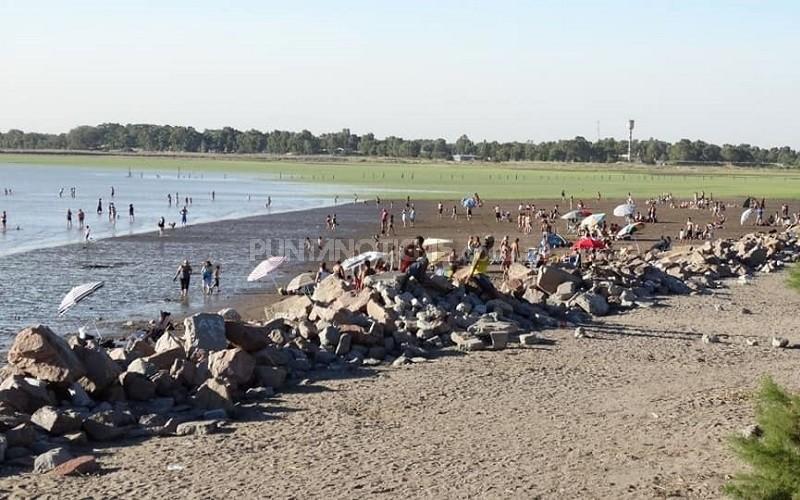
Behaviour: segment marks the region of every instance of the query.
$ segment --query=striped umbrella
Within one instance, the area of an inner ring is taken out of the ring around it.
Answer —
[[[251,272],[247,278],[248,283],[249,282],[260,280],[268,275],[288,260],[285,256],[275,256],[267,259],[258,264]]]
[[[563,220],[577,220],[592,215],[592,212],[585,209],[581,209],[577,210],[573,210],[559,217]]]
[[[63,315],[80,302],[91,295],[96,291],[104,286],[104,282],[100,281],[98,282],[92,282],[83,284],[75,287],[66,294],[59,305],[58,313],[59,317]]]
[[[623,227],[617,234],[617,238],[623,238],[629,236],[634,233],[640,231],[645,226],[644,223],[638,222],[636,223],[629,224]]]
[[[600,223],[605,219],[606,215],[605,213],[599,213],[590,215],[584,219],[582,221],[580,225],[587,227],[594,226]]]
[[[362,264],[367,261],[374,262],[379,260],[388,258],[388,255],[386,253],[375,251],[368,251],[353,257],[349,258],[342,262],[342,268],[345,270],[350,270]]]

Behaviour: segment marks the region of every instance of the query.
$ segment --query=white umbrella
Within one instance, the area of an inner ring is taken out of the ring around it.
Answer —
[[[75,287],[66,294],[59,305],[58,313],[59,317],[63,315],[78,303],[94,293],[95,291],[104,286],[104,282],[96,282],[86,283]]]
[[[740,225],[744,225],[747,220],[751,217],[755,210],[751,208],[747,208],[741,215],[740,220]]]
[[[283,256],[275,256],[267,259],[258,264],[251,272],[247,278],[248,282],[256,281],[263,278],[271,273],[289,259]]]
[[[433,247],[441,245],[448,245],[453,243],[453,240],[440,238],[428,238],[424,240],[424,241],[422,246],[426,248]]]
[[[577,220],[584,217],[591,215],[591,212],[584,209],[580,209],[576,210],[573,210],[564,214],[560,218],[563,220]]]
[[[368,251],[356,256],[349,258],[342,262],[342,268],[345,270],[350,270],[367,261],[374,262],[378,260],[385,259],[389,256],[383,252],[373,251]]]
[[[616,207],[613,212],[614,216],[621,217],[629,217],[635,215],[636,208],[634,204],[623,204]]]
[[[630,235],[638,231],[645,226],[640,222],[636,223],[628,224],[621,229],[617,234],[617,238],[622,238]]]
[[[287,284],[286,289],[287,292],[292,292],[297,291],[310,286],[315,283],[316,274],[312,272],[306,272],[300,274],[295,277]]]
[[[604,213],[594,214],[590,215],[583,220],[580,225],[583,226],[593,226],[598,224],[604,220],[606,216]]]

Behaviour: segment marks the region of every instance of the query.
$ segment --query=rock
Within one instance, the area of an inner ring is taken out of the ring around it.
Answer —
[[[223,319],[220,315],[205,313],[198,313],[189,317],[184,320],[185,331],[184,338],[184,348],[187,353],[191,355],[196,349],[201,349],[209,352],[227,349],[228,343],[225,333],[225,324]]]
[[[83,455],[78,457],[68,460],[53,468],[50,474],[61,476],[67,476],[84,475],[98,472],[100,468],[94,456],[88,455]]]
[[[537,279],[537,287],[541,290],[549,294],[553,294],[556,293],[558,286],[564,282],[571,281],[580,284],[581,280],[582,279],[562,269],[552,266],[544,266],[539,269]]]
[[[80,360],[85,368],[85,376],[79,380],[83,388],[91,392],[101,391],[115,382],[122,370],[119,364],[112,359],[105,349],[98,347],[90,347],[78,344],[72,346],[73,351]]]
[[[285,383],[288,373],[286,369],[282,367],[270,366],[256,366],[255,370],[256,378],[263,387],[270,387],[274,389],[280,389]]]
[[[327,326],[319,331],[318,334],[320,341],[320,345],[325,346],[333,347],[338,345],[340,337],[340,331],[338,327],[332,326]]]
[[[528,278],[534,275],[534,273],[532,269],[518,262],[514,262],[516,263],[512,263],[508,270],[508,277],[513,280],[517,280],[524,281]]]
[[[158,352],[143,359],[148,363],[152,364],[158,370],[169,370],[175,362],[176,360],[185,359],[186,355],[185,351],[181,345],[174,348]],[[129,366],[128,371],[131,371]]]
[[[155,398],[156,388],[155,384],[144,375],[140,373],[132,372],[124,372],[119,379],[120,384],[123,388],[128,399],[136,401],[146,401]]]
[[[83,422],[83,429],[91,440],[101,442],[112,441],[118,439],[124,435],[127,430],[123,427],[117,427],[114,421],[113,412],[101,412],[92,415]]]
[[[176,348],[180,348],[185,351],[184,346],[183,340],[176,335],[173,331],[167,331],[160,336],[156,342],[155,347],[155,353],[165,352],[172,350]]]
[[[13,344],[8,352],[8,361],[11,366],[24,373],[34,378],[48,382],[67,383],[77,381],[85,372],[85,368],[80,360],[70,348],[67,342],[43,324],[21,330],[15,338]]]
[[[307,317],[311,309],[313,304],[310,298],[304,295],[295,295],[271,305],[265,307],[265,316],[268,321],[275,319],[283,319],[291,321],[296,321]]]
[[[341,335],[340,334],[335,352],[336,356],[342,356],[348,354],[350,351],[352,343],[352,334],[346,333]]]
[[[228,341],[235,346],[240,348],[249,353],[258,351],[266,347],[270,343],[269,334],[273,327],[251,325],[239,322],[225,321],[225,335]]]
[[[515,324],[509,321],[504,321],[494,320],[491,315],[482,317],[468,328],[468,332],[477,336],[491,337],[492,333],[504,333],[507,335],[517,335],[520,331],[519,327]]]
[[[701,339],[703,343],[708,344],[717,343],[721,342],[718,336],[713,334],[704,334]]]
[[[330,304],[344,294],[349,290],[349,285],[343,280],[332,274],[318,282],[315,288],[311,298],[312,301],[326,305]]]
[[[197,421],[185,422],[178,425],[176,429],[176,433],[178,436],[197,435],[206,435],[218,432],[219,424],[217,421],[212,420],[210,421]]]
[[[664,275],[661,279],[662,283],[667,287],[670,293],[675,294],[685,295],[689,294],[691,290],[684,282],[677,278],[668,275]]]
[[[746,315],[751,315],[752,313],[752,311],[750,309],[746,308],[742,308],[741,310],[741,314]]]
[[[575,329],[574,334],[574,338],[578,339],[587,337],[586,336],[585,330],[584,328],[579,326]]]
[[[243,321],[241,316],[235,309],[231,308],[225,308],[221,310],[216,314],[222,317],[224,321],[239,322]]]
[[[537,305],[545,305],[547,296],[546,293],[539,290],[531,287],[526,290],[522,297],[526,301],[532,304]]]
[[[222,378],[226,379],[237,385],[242,385],[247,383],[252,377],[256,365],[255,358],[240,348],[228,349],[212,353],[209,357],[209,370],[213,377]]]
[[[54,448],[37,456],[34,462],[33,473],[45,473],[64,463],[73,458],[70,452],[64,448]]]
[[[367,314],[374,320],[388,326],[393,325],[395,318],[395,312],[386,308],[375,300],[370,300],[367,305]]]
[[[90,396],[86,392],[84,388],[78,382],[73,382],[67,390],[71,402],[74,406],[91,408],[90,407],[94,406],[94,402]]]
[[[572,281],[567,281],[558,285],[554,294],[553,295],[554,298],[559,301],[565,302],[572,298],[578,290],[578,286],[576,282]]]
[[[193,404],[197,407],[203,409],[212,409],[221,408],[227,411],[232,411],[234,406],[231,393],[231,387],[223,380],[216,378],[210,378],[203,383],[198,389],[193,398]]]
[[[44,406],[31,415],[31,423],[43,429],[53,435],[60,435],[80,430],[82,423],[80,416],[76,413],[69,410],[63,410],[50,406]]]
[[[6,454],[8,447],[8,442],[6,437],[2,435],[0,435],[0,463],[2,463],[6,458]]]
[[[788,347],[789,343],[788,339],[780,337],[773,337],[771,343],[772,347],[777,348],[784,348]]]
[[[28,413],[33,413],[39,408],[46,405],[54,405],[56,402],[54,395],[49,391],[43,382],[33,379],[26,378],[19,375],[6,378],[0,385],[0,401],[21,412]]]
[[[154,354],[156,352],[154,346],[147,341],[143,339],[136,340],[129,346],[127,351],[131,358],[134,359],[138,357],[147,356]]]
[[[519,336],[519,341],[522,346],[530,346],[540,344],[546,341],[536,333],[529,333],[527,334],[523,334]]]
[[[291,356],[287,350],[279,348],[275,346],[269,346],[253,354],[257,365],[278,366],[284,366],[288,365],[291,358]]]
[[[63,441],[68,444],[79,446],[84,446],[88,443],[88,439],[86,433],[82,431],[73,433],[69,433],[62,436]]]
[[[127,371],[131,373],[137,373],[143,375],[148,378],[157,373],[158,369],[155,364],[149,362],[143,358],[137,358],[130,363],[127,368]]]
[[[751,346],[758,346],[759,344],[758,340],[756,339],[746,339],[745,341],[746,345]]]
[[[369,276],[365,279],[365,285],[374,288],[387,288],[396,290],[400,290],[405,284],[408,278],[406,274],[398,271],[391,271]]]
[[[476,337],[465,335],[465,333],[453,331],[450,337],[453,342],[457,346],[459,350],[466,351],[472,351],[485,350],[486,346],[481,340]]]
[[[601,295],[591,292],[585,292],[576,296],[573,300],[574,304],[576,305],[586,312],[594,316],[603,316],[609,313],[609,306],[605,298]]]
[[[369,288],[363,288],[359,293],[347,292],[336,298],[336,299],[331,305],[332,308],[337,309],[344,309],[351,312],[365,312],[367,304],[370,300],[375,299],[378,295],[375,291]]]
[[[508,332],[504,331],[491,331],[489,334],[491,342],[491,346],[492,350],[501,350],[506,348],[508,341],[509,336]]]
[[[37,435],[34,425],[30,423],[23,423],[5,432],[5,436],[9,447],[30,447],[36,439]]]

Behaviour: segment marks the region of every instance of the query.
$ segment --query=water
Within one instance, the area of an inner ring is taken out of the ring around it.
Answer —
[[[179,313],[210,306],[199,292],[199,276],[195,276],[190,302],[177,303],[177,287],[171,279],[180,260],[189,258],[198,274],[203,259],[222,264],[222,295],[209,300],[221,303],[234,295],[265,288],[266,284],[247,284],[244,278],[254,265],[249,255],[251,237],[303,238],[316,233],[323,220],[307,221],[293,211],[332,205],[335,194],[353,193],[351,188],[280,181],[267,176],[238,176],[219,173],[169,173],[144,172],[76,167],[35,166],[0,163],[0,209],[8,212],[8,229],[0,235],[0,345],[25,325],[41,322],[52,326],[64,334],[91,320],[122,321],[131,318],[152,318],[160,308]],[[107,285],[60,319],[55,313],[63,295],[79,283],[104,280]],[[179,208],[173,203],[176,191],[182,199],[190,196],[188,228],[167,231],[164,237],[137,234],[155,231],[158,218],[163,215],[168,222],[180,222]],[[72,230],[66,227],[66,208],[85,210],[94,241],[86,244],[74,214]],[[112,224],[107,213],[112,185],[119,218]],[[135,204],[135,220],[128,221],[128,203]],[[274,216],[248,218],[232,223],[225,220],[270,214]],[[95,210],[102,196],[104,213],[98,215]],[[346,220],[347,208],[339,206],[340,218]],[[76,199],[69,197],[72,185],[77,187]],[[169,207],[166,194],[172,192],[173,204]],[[265,207],[268,195],[273,200],[270,209]],[[13,189],[13,195],[2,195],[5,188]]]

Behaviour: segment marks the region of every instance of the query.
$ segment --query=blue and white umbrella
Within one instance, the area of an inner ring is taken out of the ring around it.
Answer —
[[[66,294],[59,305],[58,315],[62,316],[80,302],[85,299],[104,286],[103,280],[98,282],[92,282],[83,284],[75,287]]]

